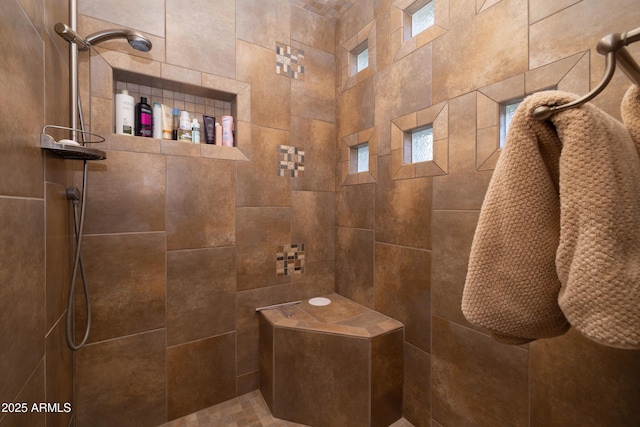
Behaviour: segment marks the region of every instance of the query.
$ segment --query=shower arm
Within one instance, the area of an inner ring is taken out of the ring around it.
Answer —
[[[108,40],[118,38],[127,38],[129,33],[127,31],[120,29],[108,29],[106,30],[100,31],[92,34],[85,39],[86,43],[84,48],[79,48],[80,51],[88,50],[91,46],[102,42]]]

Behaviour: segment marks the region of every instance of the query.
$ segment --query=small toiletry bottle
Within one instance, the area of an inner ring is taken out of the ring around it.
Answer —
[[[161,103],[162,124],[162,130],[161,134],[163,139],[172,140],[172,135],[173,117],[171,108]]]
[[[203,123],[204,123],[203,127],[205,139],[205,144],[215,144],[215,117],[213,116],[203,115]]]
[[[135,102],[133,97],[129,95],[127,90],[123,90],[120,94],[115,94],[115,133],[120,134],[133,135],[134,133],[135,117]]]
[[[181,111],[179,120],[178,139],[180,141],[187,141],[191,142],[191,122],[189,114],[187,111]]]
[[[198,118],[194,118],[191,124],[192,134],[191,133],[193,143],[200,143],[200,125],[197,119]]]
[[[135,135],[139,136],[148,137],[152,137],[152,112],[151,108],[147,103],[147,97],[141,97],[141,101],[136,105],[135,112]]]
[[[233,130],[234,132],[233,116],[222,116],[222,146],[226,146],[231,147],[234,145],[234,137]]]
[[[157,102],[153,102],[153,121],[152,125],[153,129],[153,137],[160,139],[162,138],[162,105]]]
[[[172,136],[172,140],[178,140],[179,119],[179,111],[176,107],[173,110],[173,119]]]
[[[222,145],[222,126],[218,123],[216,121],[215,126],[215,139],[214,141],[216,145]]]

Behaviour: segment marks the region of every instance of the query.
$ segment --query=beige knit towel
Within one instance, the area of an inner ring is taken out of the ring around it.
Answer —
[[[588,338],[605,345],[623,348],[640,349],[640,158],[640,92],[633,86],[625,96],[622,115],[626,126],[590,104],[556,113],[549,122],[540,122],[532,118],[532,111],[539,105],[560,105],[576,99],[575,95],[557,91],[535,93],[522,102],[512,120],[506,144],[496,167],[484,201],[473,242],[462,302],[463,313],[470,322],[488,329],[499,342],[518,344],[565,333],[571,325]]]

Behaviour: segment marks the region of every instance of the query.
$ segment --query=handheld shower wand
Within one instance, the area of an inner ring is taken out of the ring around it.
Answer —
[[[133,48],[139,51],[146,52],[150,51],[152,47],[151,41],[139,32],[127,29],[109,29],[97,32],[90,35],[85,38],[80,37],[73,29],[66,24],[61,23],[57,23],[54,28],[56,32],[64,39],[72,43],[76,44],[79,51],[84,51],[89,50],[89,48],[107,40],[119,38],[126,38],[131,46]]]

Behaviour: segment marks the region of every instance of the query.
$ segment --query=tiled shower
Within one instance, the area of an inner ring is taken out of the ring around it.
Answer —
[[[154,44],[149,54],[130,50],[125,42],[111,41],[80,55],[80,93],[89,129],[106,137],[107,161],[91,163],[84,254],[94,313],[89,345],[73,355],[64,344],[65,313],[73,247],[72,213],[63,192],[80,181],[80,164],[41,152],[38,140],[43,124],[68,124],[68,45],[53,32],[54,24],[68,21],[67,0],[7,0],[0,11],[1,54],[0,77],[1,103],[0,258],[0,402],[72,402],[73,412],[0,413],[0,426],[43,426],[156,425],[259,389],[259,326],[255,308],[334,292],[404,323],[403,416],[415,426],[567,426],[640,424],[640,353],[599,346],[570,331],[567,335],[520,346],[503,346],[463,318],[460,303],[471,241],[488,181],[499,155],[499,103],[551,87],[584,94],[600,80],[605,64],[594,48],[601,36],[638,27],[640,10],[637,0],[567,0],[552,2],[517,0],[435,0],[435,26],[406,42],[403,13],[412,0],[361,0],[345,2],[222,0],[110,0],[99,2],[79,0],[78,30],[81,35],[117,25],[142,31]],[[124,78],[158,93],[174,83],[171,100],[194,95],[194,109],[211,107],[212,114],[231,113],[236,120],[237,148],[214,147],[113,135],[113,100]],[[429,122],[437,123],[434,160],[424,165],[403,164],[401,132]],[[616,117],[628,81],[619,72],[595,104]],[[351,148],[369,142],[369,172],[355,174],[349,169]],[[351,75],[350,52],[367,40],[370,67]],[[77,298],[77,324],[83,324],[82,297]],[[628,48],[638,59],[640,45]]]

